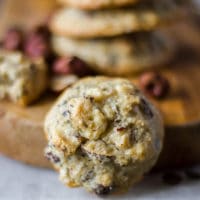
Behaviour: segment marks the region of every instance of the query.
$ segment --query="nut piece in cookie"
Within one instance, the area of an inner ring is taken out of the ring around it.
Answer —
[[[39,59],[32,61],[19,52],[9,52],[1,51],[0,54],[0,99],[8,99],[16,103],[24,106],[30,104],[40,96],[46,88],[47,84],[47,68],[43,60]]]
[[[99,195],[103,195],[126,190],[134,183],[141,179],[144,173],[150,170],[155,163],[161,150],[163,141],[163,126],[161,118],[158,112],[154,107],[132,83],[125,79],[100,77],[86,78],[81,80],[66,90],[51,109],[46,117],[44,127],[48,141],[48,146],[45,151],[48,158],[51,154],[51,161],[60,174],[60,179],[66,184],[72,187],[81,186]]]

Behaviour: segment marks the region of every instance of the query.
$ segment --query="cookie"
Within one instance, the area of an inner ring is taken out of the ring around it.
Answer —
[[[56,34],[66,36],[82,38],[88,38],[109,36],[113,36],[128,33],[139,31],[147,31],[152,30],[156,28],[169,22],[174,22],[178,18],[182,17],[184,12],[182,0],[161,0],[159,1],[155,0],[137,4],[131,7],[106,10],[89,11],[85,11],[71,8],[67,8],[67,7],[57,11],[51,20],[50,25],[51,30]]]
[[[59,36],[54,36],[52,40],[52,45],[56,53],[62,56],[69,55],[76,56],[80,58],[89,64],[91,68],[92,68],[101,74],[112,75],[118,75],[129,76],[138,72],[149,69],[156,66],[163,64],[170,59],[173,54],[173,50],[174,46],[172,42],[166,37],[160,33],[156,32],[157,33],[141,33],[119,37],[87,40],[75,39]]]
[[[157,159],[162,147],[163,137],[163,124],[159,113],[156,109],[131,82],[126,79],[99,77],[82,79],[70,88],[66,90],[51,109],[46,117],[44,127],[48,141],[48,146],[46,149],[46,155],[51,161],[60,174],[60,179],[67,185],[73,187],[84,186],[88,191],[92,191],[99,195],[108,194],[114,192],[125,191],[135,182],[142,178],[143,174],[151,169]]]
[[[40,97],[41,94],[43,93],[47,86],[47,68],[43,60],[44,59],[39,59],[32,61],[24,56],[21,52],[8,52],[0,51],[0,81],[1,79],[0,86],[0,100],[8,99],[17,104],[25,106],[31,103]]]
[[[62,5],[65,5],[69,7],[74,7],[76,8],[90,10],[106,8],[112,8],[116,7],[125,6],[132,4],[134,4],[142,0],[94,0],[96,1],[90,0],[58,0]]]

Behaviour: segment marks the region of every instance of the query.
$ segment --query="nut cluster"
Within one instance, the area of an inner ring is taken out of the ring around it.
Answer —
[[[23,51],[28,57],[33,58],[43,57],[46,58],[50,55],[51,48],[50,43],[50,33],[46,26],[39,26],[26,34],[20,29],[18,28],[12,28],[7,31],[3,39],[2,44],[3,49],[10,51],[17,51],[15,50]]]
[[[55,92],[62,92],[65,88],[69,86],[79,78],[77,77],[82,77],[94,74],[88,65],[82,60],[77,57],[73,56],[58,57],[53,51],[51,45],[51,33],[46,25],[41,25],[28,32],[27,33],[16,27],[9,29],[5,34],[1,44],[3,49],[7,51],[22,51],[25,55],[31,59],[44,58],[49,66],[49,73],[51,75],[50,80],[50,89]]]

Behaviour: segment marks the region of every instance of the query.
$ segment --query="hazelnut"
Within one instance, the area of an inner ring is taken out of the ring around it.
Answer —
[[[47,58],[50,54],[51,52],[50,37],[50,33],[48,29],[44,26],[39,26],[28,35],[25,42],[24,49],[26,55],[32,58],[36,58],[41,57]]]
[[[3,40],[2,43],[3,48],[7,50],[21,50],[23,45],[23,33],[20,29],[16,28],[13,28],[9,29],[5,35]]]
[[[139,79],[139,84],[142,90],[148,95],[158,99],[165,97],[168,94],[170,86],[168,80],[160,74],[159,74],[155,72],[148,72],[143,74],[142,74],[140,78]]]
[[[102,196],[110,194],[112,192],[113,188],[112,186],[108,186],[98,185],[94,190],[96,194]]]
[[[80,77],[83,77],[92,74],[91,68],[90,70],[88,66],[85,62],[78,58],[74,56],[70,56],[72,57],[66,57],[58,58],[54,63],[52,69],[54,73],[63,75],[70,74],[74,74]]]

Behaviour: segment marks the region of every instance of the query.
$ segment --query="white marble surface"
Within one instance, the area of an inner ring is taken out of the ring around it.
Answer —
[[[31,167],[9,159],[2,156],[0,156],[0,200],[69,200],[95,200],[100,198],[86,192],[82,189],[71,189],[67,188],[61,184],[58,180],[57,174],[51,170],[35,168]],[[130,199],[139,200],[194,200],[200,200],[200,181],[192,181],[184,180],[181,184],[176,186],[172,186],[164,185],[161,179],[161,175],[153,175],[150,177],[146,178],[143,182],[134,187],[127,195],[105,198],[108,199],[121,199],[126,200]]]

